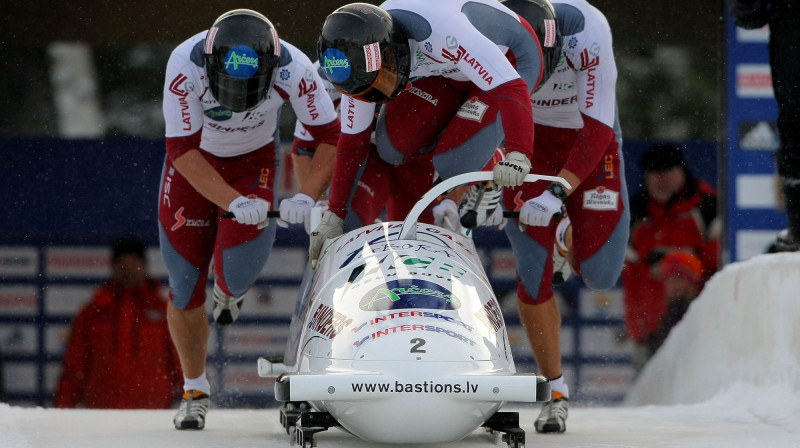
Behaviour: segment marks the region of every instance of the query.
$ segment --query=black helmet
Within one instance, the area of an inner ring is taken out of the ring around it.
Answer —
[[[538,84],[537,91],[555,71],[558,65],[562,48],[562,37],[558,25],[557,15],[553,6],[549,0],[501,0],[502,4],[526,20],[531,26],[537,35],[543,55],[544,67],[542,78]]]
[[[374,103],[385,103],[403,91],[407,85],[410,69],[410,49],[405,32],[386,11],[376,6],[364,3],[354,3],[339,8],[329,15],[324,22],[318,41],[317,51],[322,69],[326,76],[339,91],[350,96]]]
[[[280,44],[276,30],[269,20],[260,13],[246,9],[236,9],[221,15],[210,28],[206,37],[204,53],[207,74],[211,93],[222,106],[236,112],[241,112],[254,109],[265,100],[274,80],[280,53]]]

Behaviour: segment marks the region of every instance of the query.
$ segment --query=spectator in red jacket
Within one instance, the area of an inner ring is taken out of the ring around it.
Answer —
[[[641,164],[644,174],[645,187],[631,198],[631,231],[628,252],[622,278],[624,284],[627,333],[635,344],[634,367],[639,371],[650,354],[648,339],[658,329],[660,321],[666,310],[663,281],[658,277],[657,266],[666,253],[673,250],[683,250],[695,255],[702,262],[702,279],[707,280],[719,267],[719,224],[717,218],[717,200],[714,188],[706,182],[697,178],[688,168],[681,148],[675,145],[659,144],[647,149],[642,157]]]
[[[62,408],[76,407],[116,409],[169,408],[179,399],[183,378],[170,336],[166,318],[166,294],[160,282],[147,276],[144,244],[136,239],[125,238],[114,241],[112,255],[112,277],[97,289],[88,303],[80,310],[75,319],[63,361],[62,373],[54,399],[54,406]]]

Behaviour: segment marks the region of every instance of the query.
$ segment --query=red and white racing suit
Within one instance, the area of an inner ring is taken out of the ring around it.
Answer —
[[[518,151],[530,157],[533,152],[533,123],[529,97],[543,74],[543,61],[538,39],[528,24],[498,2],[487,0],[424,2],[409,0],[389,0],[381,5],[408,34],[411,53],[411,86],[382,108],[374,127],[377,151],[373,151],[370,142],[376,105],[343,95],[341,107],[342,136],[339,141],[331,191],[330,210],[344,218],[349,205],[358,206],[353,197],[360,182],[375,186],[374,179],[362,182],[362,176],[376,176],[372,170],[381,170],[380,179],[388,179],[387,219],[403,219],[410,208],[432,185],[435,171],[444,179],[466,172],[481,170],[504,139],[507,152]],[[433,221],[429,211],[421,220]]]
[[[536,136],[531,173],[556,176],[562,168],[574,173],[582,182],[571,193],[566,202],[566,209],[573,228],[574,269],[588,287],[600,291],[615,286],[622,269],[629,232],[630,217],[621,148],[621,135],[617,115],[616,89],[617,71],[613,55],[611,30],[603,14],[584,0],[558,0],[553,3],[563,39],[562,57],[556,70],[532,98]],[[515,254],[518,279],[518,298],[526,303],[542,303],[553,297],[552,286],[553,265],[551,261],[557,220],[546,227],[528,226],[524,232],[514,225],[504,226]],[[519,210],[526,200],[540,195],[548,186],[547,182],[525,183],[520,187],[504,189],[504,206],[510,210]]]
[[[322,80],[307,56],[286,41],[280,41],[280,55],[275,81],[265,101],[253,110],[240,113],[233,112],[221,106],[210,93],[203,59],[204,31],[183,42],[173,51],[168,62],[164,90],[163,108],[166,124],[166,157],[159,194],[159,227],[161,251],[169,274],[171,302],[177,309],[191,309],[204,304],[209,264],[213,256],[216,279],[224,293],[236,296],[243,295],[253,283],[268,259],[275,236],[276,222],[272,221],[264,230],[251,225],[242,225],[231,219],[221,219],[222,210],[195,190],[173,165],[174,160],[190,150],[199,148],[202,155],[231,186],[244,196],[261,198],[274,205],[279,159],[278,114],[284,102],[288,100],[298,118],[317,143],[323,142],[335,145],[339,134],[339,124],[333,103],[322,85]]]

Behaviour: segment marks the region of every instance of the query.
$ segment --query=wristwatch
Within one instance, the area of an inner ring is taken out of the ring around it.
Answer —
[[[547,191],[548,191],[562,201],[562,203],[566,202],[568,195],[566,191],[561,184],[554,182],[548,186]]]

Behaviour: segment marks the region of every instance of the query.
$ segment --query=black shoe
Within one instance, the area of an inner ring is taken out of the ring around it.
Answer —
[[[767,249],[766,253],[793,252],[800,250],[800,243],[797,238],[790,234],[789,229],[784,229],[778,233],[775,240]]]

